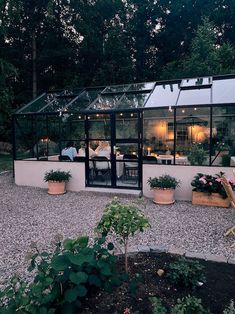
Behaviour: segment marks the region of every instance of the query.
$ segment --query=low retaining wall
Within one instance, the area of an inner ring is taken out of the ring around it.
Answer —
[[[85,190],[85,163],[68,162],[36,161],[23,160],[14,162],[15,172],[15,183],[18,185],[31,186],[43,188],[47,188],[47,183],[43,181],[45,172],[52,169],[56,170],[59,169],[65,171],[71,171],[72,177],[67,184],[67,190],[72,191],[78,191]],[[193,166],[164,165],[144,164],[143,167],[143,195],[152,199],[153,193],[147,183],[148,178],[158,176],[165,174],[168,174],[176,178],[181,181],[181,186],[176,189],[175,196],[176,200],[180,200],[191,201],[192,197],[192,189],[191,182],[196,174],[200,172],[202,173],[214,175],[220,171],[224,172],[227,177],[234,178],[232,168],[215,167]],[[121,189],[117,189],[121,194]],[[97,191],[100,191],[97,186]],[[104,190],[105,186],[101,188]]]
[[[232,173],[232,168],[217,167],[195,166],[185,166],[169,165],[165,165],[143,164],[143,195],[150,198],[153,198],[153,193],[147,183],[148,177],[157,177],[164,174],[168,174],[172,176],[181,181],[180,187],[176,188],[175,195],[175,200],[180,200],[191,201],[192,197],[192,189],[191,182],[196,174],[199,173],[214,175],[220,173],[222,170],[228,178],[234,178],[233,171]]]
[[[50,171],[51,169],[55,170],[59,169],[63,171],[71,171],[72,177],[67,184],[67,190],[72,191],[79,191],[85,189],[85,163],[67,162],[33,161],[19,161],[14,161],[15,173],[15,183],[18,185],[38,187],[43,188],[47,188],[47,183],[43,179],[46,171]]]

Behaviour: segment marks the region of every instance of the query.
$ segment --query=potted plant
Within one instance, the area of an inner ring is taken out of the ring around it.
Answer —
[[[57,195],[66,193],[65,183],[71,178],[71,174],[70,171],[53,170],[49,170],[51,171],[46,172],[44,177],[44,181],[47,182],[48,182],[48,194]]]
[[[193,187],[192,198],[192,204],[212,206],[229,207],[230,203],[229,199],[223,186],[221,182],[221,177],[225,174],[221,171],[220,173],[215,175],[216,176],[199,173],[194,177],[191,183]],[[235,180],[227,179],[233,190],[235,190]]]
[[[190,160],[191,165],[203,165],[203,164],[206,160],[208,155],[206,151],[205,151],[201,145],[197,144],[194,145],[193,144],[189,151],[188,158],[189,162]]]
[[[174,196],[174,192],[176,188],[176,187],[180,186],[180,181],[173,177],[169,175],[166,174],[161,176],[152,178],[150,177],[147,182],[150,186],[151,190],[153,188],[154,196],[153,202],[159,204],[171,204],[175,202]]]

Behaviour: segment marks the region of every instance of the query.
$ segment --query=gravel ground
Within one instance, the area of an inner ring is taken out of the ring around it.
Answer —
[[[101,217],[104,206],[112,199],[113,195],[101,193],[85,192],[69,192],[61,196],[51,196],[47,194],[45,189],[17,186],[14,183],[11,173],[0,174],[0,226],[1,230],[0,251],[0,275],[3,280],[15,273],[25,276],[25,270],[28,264],[27,256],[32,242],[36,242],[39,250],[51,250],[56,235],[61,234],[64,238],[85,235],[94,236],[94,227]],[[225,230],[235,223],[235,216],[232,208],[224,208],[192,206],[190,202],[177,202],[173,205],[167,206],[161,206],[154,204],[150,199],[139,200],[136,196],[120,196],[121,201],[126,202],[134,201],[138,203],[149,219],[151,224],[151,228],[132,239],[130,245],[159,245],[173,247],[193,252],[221,255],[225,257],[235,257],[235,250],[228,247],[232,239],[222,236]]]

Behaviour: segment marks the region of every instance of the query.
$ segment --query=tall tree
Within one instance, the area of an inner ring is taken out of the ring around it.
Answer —
[[[234,72],[235,68],[235,48],[231,45],[227,44],[223,44],[220,46],[217,45],[217,33],[214,24],[210,22],[208,18],[204,18],[202,24],[198,28],[195,34],[195,36],[192,42],[189,54],[184,60],[180,59],[169,63],[163,68],[162,74],[162,78],[169,78],[197,76],[202,76],[219,74],[230,73]]]

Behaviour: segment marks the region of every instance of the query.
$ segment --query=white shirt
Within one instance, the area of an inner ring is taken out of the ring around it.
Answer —
[[[75,147],[68,147],[70,148],[65,148],[63,149],[61,154],[63,155],[61,156],[68,156],[73,162],[74,157],[77,156],[77,152]]]
[[[80,148],[78,152],[78,155],[84,157],[86,156],[86,153],[85,148]],[[96,156],[96,154],[94,150],[89,147],[89,158],[94,157],[92,156]]]

